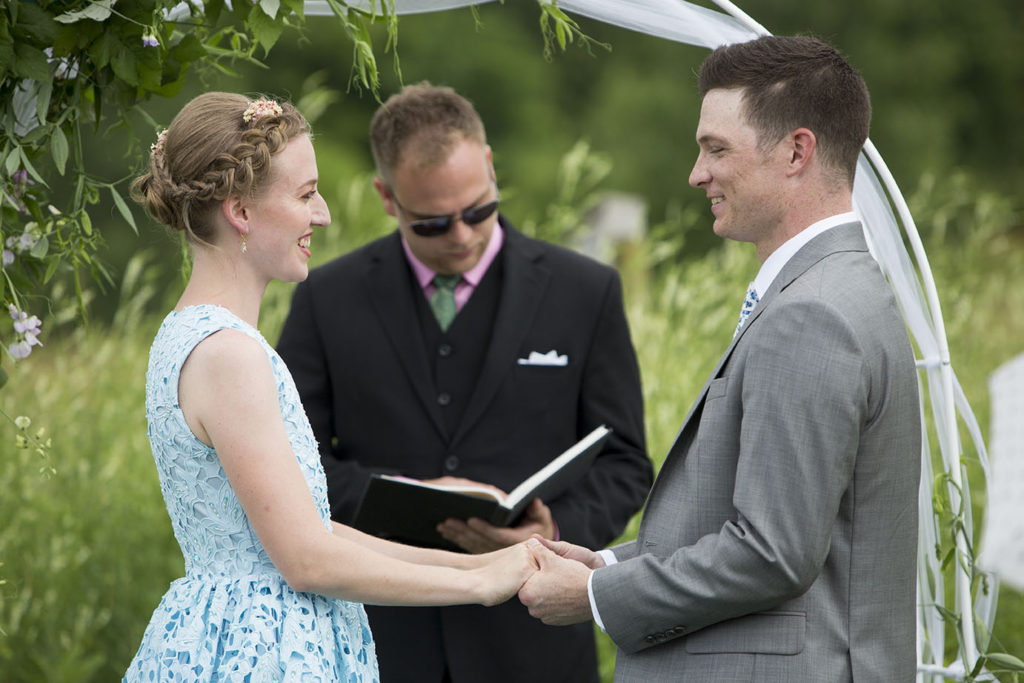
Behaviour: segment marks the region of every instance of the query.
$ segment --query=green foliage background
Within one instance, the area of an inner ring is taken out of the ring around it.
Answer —
[[[703,198],[685,184],[695,153],[693,134],[699,106],[693,73],[706,51],[582,20],[583,30],[613,50],[574,48],[548,63],[533,3],[507,4],[400,19],[401,79],[450,84],[474,101],[487,124],[507,215],[530,233],[567,241],[596,190],[613,189],[639,193],[650,203],[651,237],[622,265],[628,310],[643,375],[650,454],[658,465],[693,398],[728,340],[739,295],[758,267],[751,248],[714,239]],[[181,246],[135,212],[140,234],[133,233],[104,194],[92,219],[107,243],[97,254],[116,284],[106,290],[92,288],[93,323],[84,329],[75,318],[75,298],[68,282],[54,281],[43,349],[12,368],[10,382],[0,393],[0,409],[11,415],[29,414],[53,441],[46,454],[15,447],[16,428],[0,422],[0,679],[15,681],[104,681],[120,678],[162,593],[183,568],[162,502],[145,433],[143,386],[149,342],[181,287]],[[1018,195],[1024,139],[1017,129],[1024,102],[1024,53],[1013,46],[1024,25],[1022,7],[1012,0],[815,3],[750,0],[742,8],[775,33],[812,32],[837,44],[865,74],[875,105],[872,138],[910,199],[939,286],[954,365],[984,430],[988,428],[987,374],[1022,350],[1024,316],[1005,313],[1024,310],[1024,243]],[[190,78],[174,98],[154,101],[113,129],[85,136],[83,152],[101,177],[122,178],[141,161],[123,150],[145,148],[153,136],[150,118],[164,125],[189,96],[209,87],[289,97],[315,120],[322,186],[335,222],[313,239],[316,264],[391,229],[371,191],[366,129],[377,101],[349,86],[351,54],[339,27],[326,17],[284,34],[263,68],[235,63],[235,76],[211,74]],[[1024,597],[1004,587],[992,650],[1024,653]],[[286,313],[291,285],[270,287],[260,326],[273,343]],[[395,90],[400,79],[381,56],[382,93]],[[614,650],[602,636],[602,665],[609,680]],[[375,44],[385,43],[387,26],[373,28]]]

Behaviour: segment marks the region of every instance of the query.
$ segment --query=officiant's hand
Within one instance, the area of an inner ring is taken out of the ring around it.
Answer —
[[[549,507],[538,498],[533,500],[526,510],[522,521],[518,527],[497,527],[477,518],[472,518],[467,521],[448,519],[437,526],[438,532],[447,540],[472,553],[482,553],[517,544],[537,535],[550,539],[554,539],[556,527]]]

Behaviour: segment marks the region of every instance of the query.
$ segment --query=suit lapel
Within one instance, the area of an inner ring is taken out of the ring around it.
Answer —
[[[431,418],[442,437],[447,438],[441,414],[434,395],[429,364],[418,323],[414,302],[410,294],[408,266],[401,244],[399,234],[396,230],[392,238],[382,241],[367,267],[364,280],[368,295],[380,323],[389,338],[397,356],[408,376],[414,392]]]
[[[541,262],[542,251],[530,242],[501,217],[501,224],[505,234],[505,241],[499,258],[504,258],[504,273],[500,298],[490,342],[479,377],[463,416],[452,440],[452,446],[456,445],[483,414],[506,376],[513,369],[516,353],[530,329],[548,283],[550,272]]]
[[[775,297],[814,265],[829,255],[842,251],[866,251],[867,248],[860,223],[851,223],[835,227],[814,238],[794,254],[778,274],[744,324],[739,334],[734,337],[706,381],[686,417],[680,430],[669,451],[670,456],[674,452],[688,424],[702,405],[711,382],[718,378],[723,368],[740,339],[750,330],[755,320],[770,307]]]

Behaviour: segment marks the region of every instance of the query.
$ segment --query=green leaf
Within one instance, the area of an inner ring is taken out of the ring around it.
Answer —
[[[127,49],[121,44],[119,49],[114,52],[110,64],[116,76],[126,83],[132,86],[139,86],[139,79],[137,69],[137,61],[134,53]]]
[[[15,146],[6,157],[4,160],[4,165],[7,175],[11,176],[19,169],[21,156],[20,147]]]
[[[121,196],[112,184],[109,187],[115,205],[122,216],[136,234],[138,234],[138,230],[131,212],[129,208]]]
[[[69,24],[88,19],[99,22],[103,22],[111,15],[113,6],[117,0],[92,0],[90,5],[80,10],[67,12],[54,18],[58,22]]]
[[[272,19],[276,19],[278,11],[280,7],[280,0],[260,0],[259,3],[260,8]]]
[[[202,59],[206,54],[202,44],[195,34],[189,33],[170,49],[169,53],[175,59],[185,64]]]
[[[163,69],[156,49],[144,49],[140,51],[137,64],[137,71],[141,86],[147,90],[154,91],[160,87],[162,82]]]
[[[38,44],[45,45],[51,44],[56,37],[59,27],[52,16],[36,4],[22,2],[19,6],[17,21],[13,29],[14,36],[24,39],[30,39]]]
[[[208,65],[226,76],[233,78],[241,78],[241,74],[218,62],[213,62]]]
[[[300,19],[304,19],[304,14],[305,4],[304,0],[283,0],[284,4],[290,11],[295,13]]]
[[[205,17],[211,26],[217,25],[220,17],[221,12],[224,6],[224,0],[207,0],[204,4],[204,11]]]
[[[113,31],[103,31],[100,36],[89,45],[88,53],[97,68],[102,68],[106,66],[110,63],[112,53],[114,52],[114,44],[117,39]]]
[[[172,98],[180,92],[186,80],[186,75],[183,71],[177,79],[163,83],[160,87],[155,89],[153,92],[162,97],[168,98]]]
[[[9,68],[13,60],[14,54],[14,41],[12,37],[9,33],[5,24],[0,24],[0,80],[2,80]]]
[[[48,252],[48,248],[49,244],[48,239],[45,235],[39,239],[29,252],[32,257],[39,259],[43,259]]]
[[[93,229],[91,219],[86,211],[81,211],[78,219],[83,231],[87,236],[91,236],[93,233]]]
[[[280,36],[283,31],[283,26],[267,15],[258,5],[249,15],[246,23],[257,43],[268,53]]]
[[[46,80],[40,84],[39,90],[37,94],[36,107],[37,119],[41,125],[46,125],[46,117],[51,99],[53,88],[53,84],[52,80]]]
[[[49,260],[48,265],[43,278],[43,284],[48,283],[56,273],[61,264],[61,259],[55,257],[50,259]]]
[[[23,149],[19,147],[17,148],[23,165],[25,169],[35,181],[48,188],[48,185],[34,167]]]
[[[41,50],[29,44],[15,41],[14,52],[13,70],[16,75],[41,82],[49,81],[51,77],[51,71],[46,54]]]
[[[995,667],[1009,671],[1024,672],[1024,661],[1013,655],[1006,653],[989,653],[986,656],[990,664],[996,665]]]
[[[0,389],[7,383],[9,378],[7,372],[0,366]]]
[[[60,175],[64,175],[66,164],[69,154],[69,147],[67,139],[63,131],[59,126],[54,126],[50,142],[50,148],[56,169]]]

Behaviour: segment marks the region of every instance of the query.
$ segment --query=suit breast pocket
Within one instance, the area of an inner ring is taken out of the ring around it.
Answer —
[[[705,401],[712,401],[726,395],[728,386],[728,377],[720,377],[720,378],[713,380],[709,385]]]
[[[738,397],[730,396],[730,390],[734,391],[738,390],[738,385],[730,387],[730,378],[726,376],[714,380],[709,384],[701,409],[699,421],[700,429],[698,439],[699,449],[711,444],[715,451],[736,446],[732,442],[738,435],[737,431],[742,414]]]

